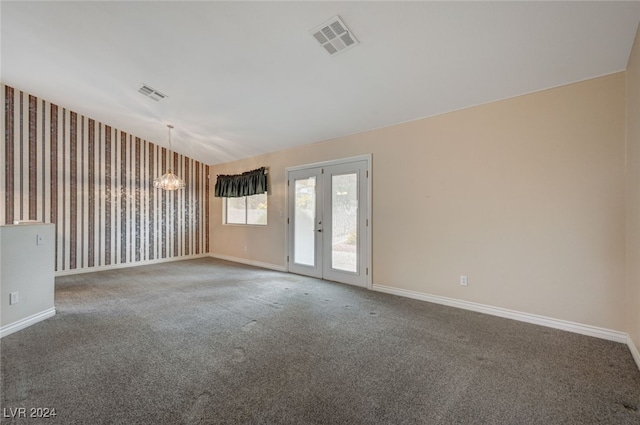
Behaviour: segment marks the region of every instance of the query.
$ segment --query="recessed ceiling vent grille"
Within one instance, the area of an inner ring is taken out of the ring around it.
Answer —
[[[338,16],[335,16],[327,22],[311,30],[310,33],[323,48],[331,55],[347,50],[359,44],[355,37]]]
[[[156,101],[159,101],[163,99],[168,97],[168,96],[145,84],[144,84],[140,87],[138,91],[144,95]]]

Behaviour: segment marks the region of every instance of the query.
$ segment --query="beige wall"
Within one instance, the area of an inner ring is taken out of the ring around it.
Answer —
[[[627,68],[627,86],[626,97],[627,131],[626,170],[626,256],[627,312],[628,316],[627,331],[632,341],[639,347],[640,341],[640,118],[640,67],[640,31],[636,37]]]
[[[373,283],[484,304],[622,331],[626,330],[624,262],[624,213],[625,73],[617,74],[417,121],[212,167],[211,175],[242,172],[265,165],[270,168],[268,227],[222,226],[221,199],[210,198],[211,253],[285,266],[285,167],[369,153],[373,154]],[[457,279],[464,274],[469,276],[469,287],[461,287]]]

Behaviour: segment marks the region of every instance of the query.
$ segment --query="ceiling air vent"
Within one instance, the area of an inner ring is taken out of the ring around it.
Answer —
[[[338,16],[336,16],[328,21],[310,31],[310,33],[321,46],[331,55],[347,50],[359,44],[355,37]]]
[[[160,101],[168,96],[145,84],[143,84],[139,89],[138,91],[144,95],[156,101]]]

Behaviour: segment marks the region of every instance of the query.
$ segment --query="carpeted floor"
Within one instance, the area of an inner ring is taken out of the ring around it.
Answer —
[[[594,338],[300,276],[270,271],[208,258],[56,278],[56,316],[0,340],[2,423],[88,424],[640,424],[640,373],[625,345]],[[23,406],[28,417],[31,408],[55,408],[57,417],[39,420],[7,417]]]

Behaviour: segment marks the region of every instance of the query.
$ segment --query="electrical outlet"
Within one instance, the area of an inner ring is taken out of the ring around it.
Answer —
[[[463,275],[461,276],[460,277],[460,285],[465,286],[469,285],[468,284],[468,280],[467,276]]]
[[[12,305],[17,304],[19,299],[18,294],[18,292],[11,292],[10,295],[10,305]]]

